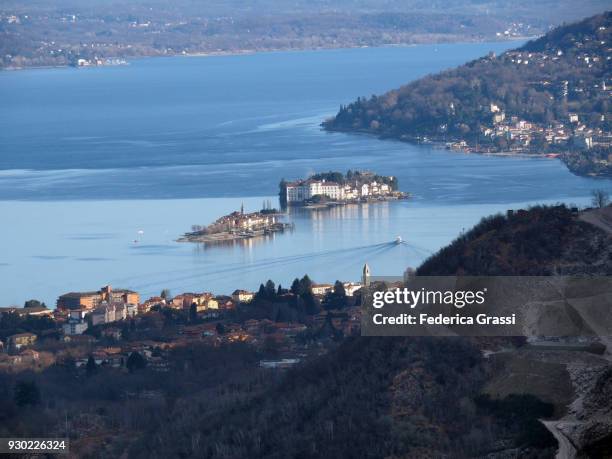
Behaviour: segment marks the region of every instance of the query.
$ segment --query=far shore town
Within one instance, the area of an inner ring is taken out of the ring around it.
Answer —
[[[612,144],[612,135],[600,128],[589,128],[577,113],[569,113],[566,123],[559,121],[546,126],[524,120],[516,116],[507,117],[501,106],[491,103],[490,108],[492,126],[482,126],[483,137],[493,139],[491,143],[476,143],[463,140],[447,143],[447,148],[479,153],[517,153],[534,154],[545,151],[544,155],[551,157],[557,157],[573,147],[580,149],[589,150],[600,147],[608,150]],[[606,90],[605,82],[602,82],[603,90]],[[567,92],[567,87],[562,91]],[[607,156],[602,161],[608,160]],[[549,149],[544,148],[545,144]]]

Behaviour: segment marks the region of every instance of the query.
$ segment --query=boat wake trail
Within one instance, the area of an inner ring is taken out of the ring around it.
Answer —
[[[241,262],[210,266],[203,269],[194,268],[190,269],[183,275],[177,275],[177,271],[162,272],[147,276],[148,282],[133,284],[133,288],[144,290],[164,282],[168,283],[183,282],[198,279],[205,277],[209,280],[222,277],[230,273],[234,276],[257,271],[263,271],[269,268],[276,268],[301,263],[306,264],[324,261],[329,258],[333,258],[336,264],[346,261],[355,261],[359,262],[370,256],[375,256],[389,249],[393,248],[394,244],[389,242],[375,244],[322,251],[288,256],[263,259],[252,263]]]

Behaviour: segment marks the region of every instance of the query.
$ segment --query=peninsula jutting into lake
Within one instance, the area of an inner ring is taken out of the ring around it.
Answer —
[[[498,56],[494,52],[459,67],[422,78],[379,96],[360,98],[347,105],[342,105],[336,116],[324,122],[325,129],[332,131],[366,132],[381,137],[421,143],[435,142],[446,143],[449,149],[491,154],[519,154],[559,156],[575,174],[612,177],[612,127],[610,121],[611,80],[610,69],[610,42],[612,27],[612,12],[606,12],[576,23],[562,26],[516,49],[507,51]]]

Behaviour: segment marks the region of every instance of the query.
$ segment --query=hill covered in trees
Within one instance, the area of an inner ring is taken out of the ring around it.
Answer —
[[[498,56],[491,54],[454,69],[420,79],[383,95],[363,98],[340,108],[336,116],[322,123],[325,129],[333,131],[356,131],[409,141],[446,141],[449,147],[481,152],[562,153],[574,172],[612,176],[611,158],[611,97],[612,76],[610,72],[612,25],[612,13],[607,12],[573,24],[561,26],[538,39]]]
[[[222,403],[202,398],[176,406],[161,427],[132,446],[129,457],[187,457],[232,458],[238,457],[295,458],[469,457],[496,451],[500,437],[525,454],[521,457],[545,457],[552,455],[556,446],[553,438],[537,421],[538,416],[552,415],[552,406],[532,396],[525,395],[494,402],[480,393],[486,380],[486,369],[478,348],[467,340],[398,338],[349,338],[336,350],[287,373],[264,391],[237,394]]]
[[[503,215],[496,215],[485,218],[477,225],[424,262],[417,270],[418,275],[434,276],[439,275],[487,275],[494,276],[507,275],[537,276],[560,275],[612,275],[612,240],[610,236],[598,228],[582,220],[579,213],[563,205],[557,206],[537,206],[527,210],[521,210]]]

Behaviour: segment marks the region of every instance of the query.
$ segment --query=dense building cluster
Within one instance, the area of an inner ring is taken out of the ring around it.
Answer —
[[[207,233],[213,233],[226,231],[229,232],[237,231],[256,230],[274,225],[277,221],[275,214],[268,214],[260,212],[245,213],[243,209],[240,210],[221,217],[210,225],[201,230]]]
[[[495,153],[501,151],[519,153],[539,153],[554,157],[565,151],[577,150],[586,151],[599,148],[607,150],[612,149],[612,133],[599,127],[591,128],[581,120],[580,114],[569,113],[565,122],[556,121],[546,125],[521,119],[517,116],[506,117],[504,112],[496,104],[491,104],[491,125],[481,127],[482,136],[490,140],[490,143],[471,143],[465,140],[447,143],[448,148],[481,153]],[[612,163],[612,151],[601,160]],[[605,88],[605,84],[601,85]]]
[[[346,175],[339,172],[331,172],[315,174],[307,179],[302,179],[291,182],[281,182],[280,189],[281,201],[287,204],[296,203],[301,203],[325,200],[340,202],[353,202],[374,199],[396,198],[404,195],[397,191],[397,179],[392,176],[380,176],[368,171],[348,171]]]
[[[390,186],[384,183],[379,183],[375,181],[361,184],[357,183],[343,185],[338,183],[332,182],[313,180],[301,180],[287,184],[286,193],[288,203],[303,202],[311,199],[317,196],[324,196],[332,200],[355,200],[361,198],[384,196],[390,195],[391,191]]]
[[[37,302],[21,307],[0,308],[1,331],[6,333],[0,343],[0,370],[15,372],[31,369],[43,369],[70,355],[75,361],[76,367],[85,367],[90,360],[99,365],[120,368],[125,366],[131,354],[138,353],[150,368],[160,371],[168,371],[167,355],[173,349],[198,343],[215,347],[231,343],[244,343],[264,351],[273,347],[280,358],[263,360],[260,368],[277,369],[287,368],[301,361],[312,350],[306,342],[313,339],[317,341],[358,333],[360,324],[360,311],[357,296],[362,284],[357,282],[346,282],[339,285],[308,283],[299,291],[269,289],[269,283],[257,293],[237,288],[231,295],[218,295],[208,292],[197,293],[187,292],[172,296],[166,291],[142,301],[138,293],[130,290],[113,288],[108,285],[97,291],[71,292],[59,296],[55,310]],[[309,295],[313,308],[300,320],[274,320],[258,312],[264,305],[274,303],[280,305],[299,304],[303,294]],[[328,308],[317,307],[333,297],[339,287],[342,291],[342,299]],[[22,331],[10,334],[4,327],[13,322],[16,331],[31,327],[33,331]]]

